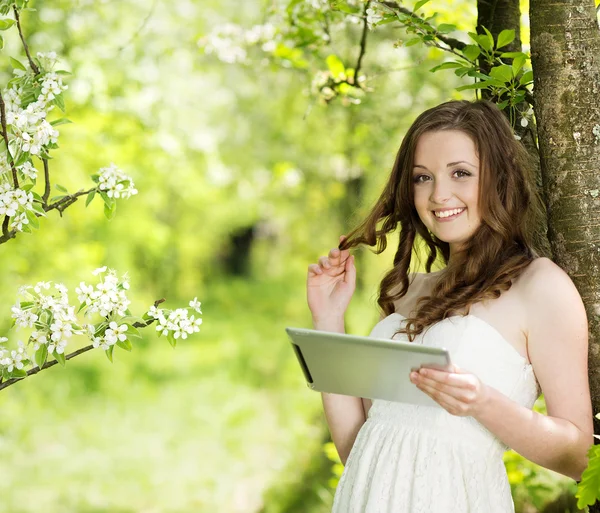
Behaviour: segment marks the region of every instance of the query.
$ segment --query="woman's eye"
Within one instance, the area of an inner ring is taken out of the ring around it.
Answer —
[[[424,181],[420,179],[423,178],[427,178],[427,176],[425,175],[419,175],[413,178],[414,183],[421,183]]]
[[[458,177],[469,176],[472,174],[467,171],[460,169],[458,170],[456,170],[455,173],[462,173],[462,175]]]

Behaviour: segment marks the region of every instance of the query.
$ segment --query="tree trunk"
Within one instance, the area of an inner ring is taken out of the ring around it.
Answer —
[[[589,322],[589,371],[593,408],[595,413],[600,411],[600,175],[600,37],[593,0],[530,0],[531,49],[535,91],[535,113],[538,125],[543,184],[548,209],[549,237],[554,261],[568,273],[577,287],[585,304]],[[596,422],[595,431],[600,433],[600,423]]]
[[[477,7],[478,14],[476,32],[480,34],[485,34],[483,27],[488,29],[496,41],[501,31],[511,29],[515,31],[515,38],[508,46],[504,47],[503,51],[517,52],[522,51],[522,45],[520,37],[520,0],[477,0]],[[537,142],[535,122],[531,120],[528,127],[523,129],[518,123],[514,130],[521,136],[523,144],[527,150],[532,160],[538,193],[542,201],[542,208],[545,201],[542,182],[540,159]],[[547,221],[546,212],[544,211],[541,218],[537,220],[534,237],[536,245],[542,256],[551,257],[551,252],[547,236]],[[481,62],[482,72],[489,74],[489,66]],[[525,101],[519,109],[525,111],[529,107]],[[482,90],[482,97],[488,99],[485,94],[487,90]],[[505,59],[507,63],[512,59]]]

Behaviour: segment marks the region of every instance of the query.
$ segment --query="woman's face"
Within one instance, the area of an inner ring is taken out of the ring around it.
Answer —
[[[450,244],[451,254],[472,236],[481,223],[478,205],[479,179],[479,161],[473,140],[463,132],[455,130],[427,132],[421,135],[417,143],[414,160],[412,176],[415,207],[421,220],[430,231],[441,240]]]

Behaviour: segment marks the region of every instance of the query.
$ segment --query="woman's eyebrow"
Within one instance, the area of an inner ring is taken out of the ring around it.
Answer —
[[[454,162],[448,163],[446,167],[451,167],[461,163],[464,163],[469,165],[473,167],[477,167],[476,166],[466,161],[456,161],[458,162]],[[415,168],[421,168],[427,170],[428,170],[426,167],[421,165],[416,164],[412,167]]]

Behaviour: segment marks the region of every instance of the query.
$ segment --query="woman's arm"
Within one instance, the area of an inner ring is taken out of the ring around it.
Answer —
[[[544,394],[548,416],[531,411],[515,403],[493,389],[489,403],[477,419],[507,445],[528,459],[545,467],[578,480],[587,465],[587,451],[593,443],[593,422],[588,377],[588,326],[586,312],[579,293],[568,275],[548,258],[540,258],[531,264],[532,268],[524,283],[523,292],[529,320],[528,350],[533,367]]]
[[[322,400],[326,418],[332,440],[344,465],[346,462],[358,433],[366,419],[361,398],[343,395],[327,393],[322,393]],[[314,329],[325,331],[341,333],[345,333],[343,318],[334,320],[313,322]]]

